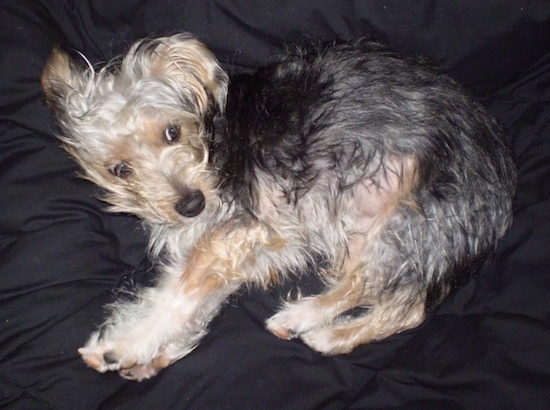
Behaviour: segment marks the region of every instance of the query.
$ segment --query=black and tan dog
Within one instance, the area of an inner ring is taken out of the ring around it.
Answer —
[[[276,62],[252,74],[229,79],[209,50],[186,34],[137,42],[126,55],[98,71],[77,65],[61,50],[55,49],[42,75],[43,89],[62,129],[64,146],[83,168],[88,178],[103,188],[111,210],[132,213],[141,218],[150,233],[150,251],[160,273],[156,286],[142,289],[134,299],[112,304],[107,321],[79,351],[87,364],[101,372],[118,370],[123,377],[141,380],[188,354],[199,342],[227,297],[245,284],[265,287],[286,275],[303,272],[309,264],[324,261],[318,271],[327,286],[322,294],[286,301],[265,326],[279,338],[299,338],[318,352],[337,354],[349,352],[359,344],[371,342],[419,325],[424,319],[427,303],[441,301],[462,271],[492,249],[510,225],[515,174],[502,131],[481,106],[467,98],[458,85],[414,58],[404,58],[368,41],[294,48]]]

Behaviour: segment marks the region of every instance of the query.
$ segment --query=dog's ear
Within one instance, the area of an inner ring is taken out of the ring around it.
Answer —
[[[91,67],[85,68],[80,67],[73,63],[68,54],[59,47],[55,47],[51,52],[41,76],[41,85],[48,105],[56,115],[57,119],[63,123],[70,122],[72,118],[80,116],[88,110],[88,95],[92,87],[94,72]]]
[[[179,34],[173,36],[150,40],[136,46],[134,53],[130,52],[122,65],[136,65],[136,59],[143,61],[149,59],[149,75],[160,78],[164,81],[174,84],[181,89],[183,94],[192,93],[186,97],[193,97],[200,115],[205,116],[214,108],[224,112],[228,85],[228,76],[221,67],[214,55],[204,44],[187,34]],[[218,107],[212,107],[213,103]]]

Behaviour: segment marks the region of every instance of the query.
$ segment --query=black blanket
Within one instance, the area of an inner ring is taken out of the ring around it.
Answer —
[[[542,409],[550,407],[550,150],[550,4],[547,0],[441,1],[329,1],[133,0],[119,1],[0,0],[0,408],[21,409],[49,408],[60,409],[173,409],[177,408],[294,409],[327,408]],[[149,381],[140,383],[122,380],[117,374],[99,374],[84,365],[76,351],[105,316],[102,306],[113,298],[113,288],[151,281],[153,274],[145,253],[146,237],[135,217],[102,212],[105,206],[97,197],[97,187],[78,177],[78,168],[59,147],[55,126],[41,96],[39,76],[52,46],[57,43],[85,54],[95,65],[125,51],[131,42],[145,36],[165,35],[180,31],[191,31],[214,51],[224,67],[233,72],[248,71],[270,60],[284,44],[313,39],[375,38],[402,52],[428,56],[475,95],[504,126],[509,136],[519,176],[513,227],[482,271],[455,291],[421,327],[355,350],[349,355],[324,358],[298,341],[281,341],[263,329],[263,321],[272,314],[290,283],[267,292],[244,291],[232,298],[211,325],[211,331],[196,350]]]

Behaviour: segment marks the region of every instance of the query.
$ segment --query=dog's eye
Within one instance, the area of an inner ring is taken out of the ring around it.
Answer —
[[[171,144],[179,140],[180,136],[180,127],[176,125],[171,125],[167,126],[164,132],[164,137],[167,143]]]
[[[126,178],[132,173],[131,169],[129,165],[123,162],[115,165],[109,169],[109,172],[115,176],[119,178],[125,179]]]

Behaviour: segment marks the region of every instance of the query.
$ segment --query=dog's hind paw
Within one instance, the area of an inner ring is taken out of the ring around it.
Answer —
[[[297,301],[288,303],[278,312],[266,321],[266,328],[273,334],[282,339],[289,340],[298,337],[303,333],[324,323],[325,319],[318,309],[314,309],[314,298],[304,298]]]
[[[290,340],[296,337],[297,335],[295,331],[279,324],[274,320],[268,320],[266,323],[266,328],[272,333],[279,338],[286,340]]]
[[[329,326],[313,329],[300,335],[301,340],[307,345],[314,350],[325,355],[334,355],[350,353],[355,347],[357,343],[353,343],[353,338]]]

